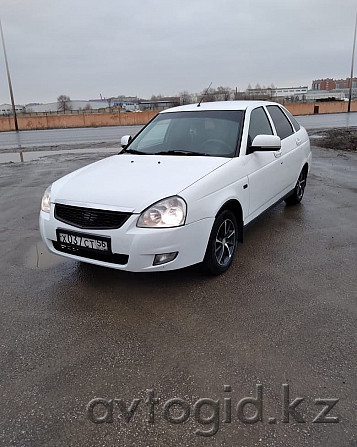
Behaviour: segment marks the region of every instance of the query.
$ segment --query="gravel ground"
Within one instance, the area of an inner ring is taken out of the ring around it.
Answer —
[[[313,143],[316,146],[344,151],[357,152],[357,127],[349,127],[351,128],[322,129],[316,130],[312,130],[308,132]]]

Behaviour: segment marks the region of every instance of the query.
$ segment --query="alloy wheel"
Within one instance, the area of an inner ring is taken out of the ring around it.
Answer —
[[[303,196],[306,184],[306,175],[304,171],[302,171],[299,176],[296,186],[296,196],[298,200],[301,200]]]
[[[227,265],[230,261],[233,254],[235,250],[236,242],[236,235],[235,226],[231,219],[226,218],[221,224],[217,232],[215,244],[215,253],[216,259],[219,265],[223,266]]]

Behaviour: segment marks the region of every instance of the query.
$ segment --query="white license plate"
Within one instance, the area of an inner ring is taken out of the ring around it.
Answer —
[[[64,232],[60,231],[57,231],[58,242],[75,247],[106,252],[110,251],[108,241],[94,236],[90,236],[71,233]]]

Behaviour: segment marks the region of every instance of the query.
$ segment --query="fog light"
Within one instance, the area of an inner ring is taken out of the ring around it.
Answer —
[[[177,257],[178,253],[179,252],[171,252],[173,253],[156,254],[154,260],[153,265],[159,265],[164,264],[173,260]]]

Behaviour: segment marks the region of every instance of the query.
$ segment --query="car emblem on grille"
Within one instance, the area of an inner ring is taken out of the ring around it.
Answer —
[[[84,218],[82,219],[88,222],[94,222],[96,219],[96,214],[94,214],[90,212],[84,212],[82,217]]]

